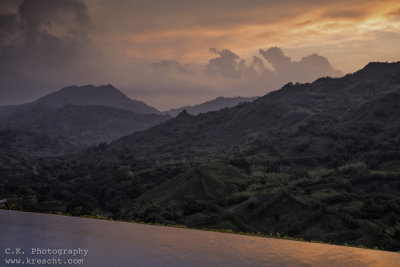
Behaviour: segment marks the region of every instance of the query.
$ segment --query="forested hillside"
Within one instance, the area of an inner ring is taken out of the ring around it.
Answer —
[[[31,211],[62,212],[74,215],[105,215],[116,219],[173,224],[183,224],[191,227],[229,229],[240,231],[270,233],[342,244],[362,245],[396,251],[400,249],[400,63],[371,63],[359,71],[341,78],[321,78],[310,84],[289,84],[252,102],[196,116],[183,112],[175,118],[144,131],[132,134],[110,143],[93,146],[81,152],[62,157],[43,158],[27,162],[24,158],[2,158],[0,192],[14,207]]]

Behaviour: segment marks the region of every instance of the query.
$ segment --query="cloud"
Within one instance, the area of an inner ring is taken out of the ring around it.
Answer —
[[[210,75],[221,75],[225,77],[241,80],[245,80],[254,78],[258,76],[264,76],[272,77],[272,72],[265,67],[264,63],[260,57],[254,56],[252,61],[249,66],[244,58],[243,60],[237,55],[228,49],[218,50],[214,48],[210,48],[209,50],[214,53],[218,55],[218,57],[210,59],[208,63],[205,68],[205,72]]]
[[[350,1],[306,0],[300,2],[292,0],[273,1],[257,0],[212,0],[196,1],[174,0],[169,1],[107,0],[0,0],[0,105],[29,101],[62,87],[74,84],[113,84],[133,98],[157,104],[159,108],[198,103],[217,96],[262,95],[290,81],[308,82],[321,76],[341,74],[332,65],[346,72],[352,72],[362,67],[370,61],[398,61],[400,28],[398,12],[400,5],[399,1],[354,0]],[[281,48],[264,49],[274,45]],[[227,48],[223,50],[208,47]]]
[[[41,86],[57,83],[57,78],[66,73],[70,73],[69,68],[86,58],[88,54],[88,45],[89,41],[86,34],[86,29],[90,23],[90,19],[86,5],[78,0],[63,1],[59,0],[42,0],[34,1],[24,0],[12,13],[0,14],[0,32],[1,36],[0,43],[0,70],[2,74],[0,78],[0,97],[5,102],[23,98],[28,99],[37,93]],[[12,8],[7,9],[12,12]]]
[[[388,14],[385,15],[388,15],[390,17],[395,17],[399,18],[400,16],[400,9],[395,9],[397,10],[392,10],[386,13]]]
[[[195,73],[191,70],[190,69],[189,64],[181,64],[179,61],[175,60],[163,60],[159,61],[152,63],[152,68],[157,71],[160,70],[165,70],[172,71],[170,70],[177,71],[178,73],[189,74],[193,74]]]
[[[247,90],[250,88],[254,91],[262,94],[266,92],[277,88],[288,82],[310,82],[322,76],[330,76],[334,77],[341,76],[342,72],[334,69],[326,58],[317,54],[314,54],[304,57],[299,61],[293,61],[290,57],[286,56],[280,48],[276,47],[272,47],[266,50],[260,49],[259,52],[262,57],[253,56],[252,61],[248,62],[231,51],[226,49],[222,50],[211,48],[210,51],[217,54],[218,57],[210,59],[208,63],[205,67],[205,73],[211,76],[221,76],[232,80],[233,82],[230,87],[240,91],[240,87]],[[266,67],[263,59],[268,62],[272,69]]]
[[[285,71],[289,68],[290,68],[292,62],[291,61],[290,57],[285,56],[283,52],[280,48],[276,47],[272,47],[265,51],[261,49],[260,48],[259,53],[273,65],[277,73],[281,73]]]
[[[209,62],[206,67],[206,71],[207,73],[212,75],[218,73],[224,76],[234,78],[240,78],[240,74],[239,65],[237,61],[240,57],[229,50],[226,49],[219,51],[214,48],[209,48],[210,52],[220,55],[217,57],[209,60]]]
[[[340,71],[334,69],[326,58],[317,54],[314,54],[304,57],[299,61],[294,61],[289,57],[284,55],[283,51],[277,47],[272,47],[267,50],[259,50],[260,54],[273,66],[278,80],[286,80],[296,82],[307,82],[312,81],[320,77],[325,76],[329,76],[336,77],[344,74]]]
[[[355,19],[360,18],[367,14],[367,11],[362,9],[342,9],[344,10],[340,10],[328,11],[322,15],[322,17],[340,19]]]

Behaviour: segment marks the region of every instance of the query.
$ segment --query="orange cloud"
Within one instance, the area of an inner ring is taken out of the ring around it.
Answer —
[[[166,23],[159,27],[155,27],[148,31],[134,32],[127,35],[126,39],[130,41],[130,45],[126,49],[128,55],[163,58],[173,58],[185,61],[205,62],[204,53],[211,47],[228,48],[243,56],[248,56],[259,48],[274,45],[282,47],[300,47],[328,45],[334,44],[341,45],[352,40],[365,41],[371,40],[370,32],[384,31],[390,28],[392,32],[398,32],[398,22],[394,22],[394,14],[400,10],[400,3],[396,1],[346,1],[345,10],[343,0],[334,3],[321,1],[321,3],[314,3],[315,8],[310,4],[302,6],[292,3],[249,9],[234,11],[230,10],[220,14],[221,21],[216,20],[212,11],[208,22],[206,17],[200,18],[198,14],[193,14],[192,18],[182,15],[182,26],[176,27],[174,22],[170,26]],[[229,17],[236,17],[241,23],[224,23],[222,20],[232,21]],[[179,20],[180,13],[177,9],[175,20]]]

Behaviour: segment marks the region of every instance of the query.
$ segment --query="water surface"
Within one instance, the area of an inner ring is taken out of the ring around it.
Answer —
[[[364,266],[400,266],[400,254],[398,253],[320,244],[212,232],[147,225],[80,218],[12,211],[0,210],[0,266],[28,266],[26,265],[6,265],[5,260],[12,258],[19,258],[26,261],[27,257],[45,259],[60,258],[63,263],[69,259],[83,259],[83,264],[63,265],[67,266],[199,266]],[[85,256],[81,255],[32,255],[32,249],[87,249],[89,253]],[[17,247],[26,254],[13,255],[9,252],[18,252]],[[30,265],[34,266],[46,266],[44,265]]]

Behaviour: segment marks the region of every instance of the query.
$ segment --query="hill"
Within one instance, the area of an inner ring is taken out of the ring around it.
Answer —
[[[163,113],[173,116],[176,116],[184,110],[186,110],[189,114],[196,115],[202,113],[206,113],[210,111],[216,111],[221,109],[235,106],[241,103],[247,102],[251,102],[258,97],[236,97],[232,98],[222,97],[218,97],[218,98],[193,106],[185,106],[180,108],[167,110]]]
[[[137,132],[107,144],[92,146],[74,155],[25,163],[14,163],[19,175],[14,174],[7,163],[0,165],[0,170],[5,174],[0,186],[0,193],[18,207],[32,211],[63,212],[75,215],[106,215],[119,220],[154,222],[168,224],[182,224],[197,228],[228,229],[244,232],[255,232],[336,243],[379,248],[396,251],[400,250],[400,78],[400,63],[370,63],[360,71],[335,79],[326,77],[307,84],[289,84],[256,100],[229,108],[193,115],[183,111],[176,117],[142,132]]]
[[[169,156],[173,155],[185,157],[189,155],[200,155],[208,150],[212,152],[222,151],[236,153],[261,141],[264,146],[277,151],[285,152],[282,142],[289,143],[295,141],[296,136],[310,134],[311,129],[314,134],[328,127],[330,132],[342,132],[339,122],[352,115],[355,111],[372,101],[377,101],[382,97],[390,98],[390,94],[400,92],[400,63],[371,63],[360,71],[341,78],[321,78],[310,84],[288,84],[279,90],[270,93],[251,102],[227,109],[194,116],[187,113],[181,113],[176,118],[152,128],[148,131],[134,134],[123,138],[110,145],[110,150],[119,147],[129,148],[137,156],[159,156],[165,154]],[[383,109],[397,109],[397,104],[387,106],[383,104]],[[360,123],[367,123],[369,119],[359,116]],[[378,73],[375,66],[380,66],[382,71]],[[388,114],[396,111],[388,110]]]
[[[104,142],[108,142],[137,131],[144,130],[169,119],[170,117],[162,114],[155,109],[141,102],[130,99],[110,85],[97,87],[91,86],[85,86],[79,87],[75,86],[67,87],[43,97],[34,102],[20,105],[0,107],[0,129],[6,130],[11,129],[34,133],[52,138],[66,138],[85,145],[89,145]]]

